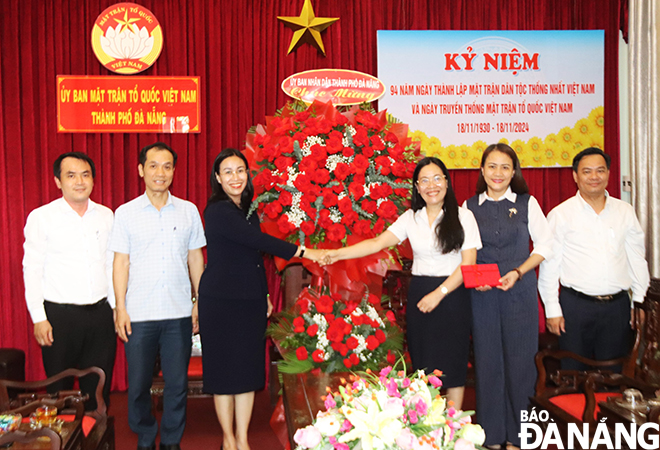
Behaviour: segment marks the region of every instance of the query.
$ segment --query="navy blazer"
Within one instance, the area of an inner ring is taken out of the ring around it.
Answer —
[[[268,292],[266,276],[263,261],[262,252],[288,259],[292,258],[298,250],[297,246],[262,232],[258,216],[255,212],[248,220],[243,211],[230,201],[219,201],[208,206],[204,212],[208,262],[200,283],[200,296],[221,297],[231,299],[264,298]]]

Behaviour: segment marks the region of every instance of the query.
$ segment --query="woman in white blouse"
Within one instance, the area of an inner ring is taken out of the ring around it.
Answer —
[[[482,248],[476,222],[472,213],[458,205],[446,166],[438,158],[426,157],[418,163],[413,175],[412,206],[390,227],[379,236],[348,247],[328,252],[326,262],[333,262],[339,260],[357,258],[375,253],[409,238],[413,253],[412,277],[408,294],[408,303],[406,312],[408,345],[414,369],[443,370],[443,387],[447,388],[447,396],[459,410],[462,405],[468,358],[471,317],[469,292],[461,285],[463,281],[460,266],[474,264],[476,260],[477,249]]]
[[[477,221],[483,246],[477,253],[477,264],[498,264],[502,285],[495,289],[485,286],[472,291],[473,335],[475,354],[477,408],[478,419],[486,433],[486,446],[497,449],[511,444],[515,447],[520,447],[520,422],[521,410],[526,410],[529,397],[533,395],[536,376],[534,356],[538,350],[538,305],[536,277],[534,270],[543,260],[551,257],[553,240],[550,228],[536,199],[528,193],[528,187],[522,175],[518,158],[514,150],[506,144],[500,143],[488,146],[482,156],[481,171],[477,184],[477,194],[466,202]],[[533,252],[529,251],[530,237],[534,245]]]

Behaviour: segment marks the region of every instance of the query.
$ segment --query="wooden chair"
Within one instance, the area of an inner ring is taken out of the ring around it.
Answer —
[[[10,432],[0,436],[0,448],[7,444],[20,443],[29,443],[39,438],[46,437],[50,439],[50,446],[51,450],[61,450],[62,446],[62,439],[58,433],[49,428],[42,428],[40,429],[28,432],[18,431]]]
[[[188,369],[188,390],[187,394],[188,398],[211,398],[212,394],[207,394],[203,392],[203,381],[202,360],[202,356],[191,356]],[[163,394],[165,384],[160,364],[160,358],[157,358],[150,392],[152,397],[152,404],[155,411],[162,411],[163,407]]]
[[[0,380],[0,412],[16,413],[27,416],[39,406],[43,404],[55,405],[62,414],[60,417],[64,420],[81,420],[84,435],[83,442],[83,450],[114,450],[115,446],[114,425],[114,418],[107,415],[107,408],[102,393],[106,378],[103,370],[97,367],[92,367],[83,370],[68,369],[54,376],[41,381],[25,382],[6,380]],[[67,377],[75,377],[79,378],[96,373],[98,380],[95,395],[97,407],[94,411],[84,412],[84,404],[88,397],[79,391],[61,391],[55,394],[47,394],[46,387]],[[8,388],[19,389],[24,392],[10,399]]]
[[[653,389],[646,383],[635,379],[638,371],[637,361],[644,325],[643,315],[636,311],[635,318],[635,339],[631,351],[627,356],[613,360],[599,361],[589,359],[568,351],[545,349],[538,352],[535,359],[538,374],[534,397],[530,398],[531,405],[539,411],[544,410],[548,412],[551,420],[555,422],[563,439],[567,435],[568,424],[574,423],[581,429],[582,423],[597,424],[598,403],[604,401],[613,396],[620,396],[622,391],[629,387],[637,388],[648,395],[653,395]],[[557,370],[549,372],[547,367],[558,367],[558,362],[567,357],[588,366],[590,370]],[[622,366],[622,374],[612,373],[611,366]],[[537,423],[543,428],[547,423]],[[595,431],[595,426],[590,426],[591,431]]]

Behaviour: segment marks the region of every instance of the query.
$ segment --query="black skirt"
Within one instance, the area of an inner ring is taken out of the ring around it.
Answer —
[[[431,313],[421,313],[416,304],[427,294],[436,289],[445,281],[447,277],[437,277],[413,276],[409,289],[406,315],[407,319],[407,340],[414,370],[423,369],[428,373],[439,368],[443,373],[442,379],[444,388],[465,386],[469,352],[469,343],[471,328],[471,304],[469,291],[461,286],[447,295]]]

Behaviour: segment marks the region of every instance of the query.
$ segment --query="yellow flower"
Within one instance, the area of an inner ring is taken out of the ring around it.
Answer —
[[[573,133],[574,133],[572,129],[568,127],[563,127],[558,134],[559,140],[557,141],[561,144],[566,145],[571,145],[572,147],[573,137]]]
[[[518,140],[514,140],[510,145],[513,150],[514,150],[520,159],[521,156],[524,152],[525,148],[525,142],[519,139]]]
[[[413,141],[420,141],[420,142],[425,140],[428,139],[426,135],[423,131],[419,130],[409,130],[408,135]]]
[[[498,143],[503,143],[509,145],[509,143],[508,139],[503,137],[499,139]]]
[[[381,411],[378,402],[370,402],[365,412],[363,411],[345,406],[341,406],[341,411],[351,423],[355,427],[340,437],[338,441],[343,443],[352,441],[358,439],[361,441],[363,450],[373,450],[374,446],[372,441],[376,438],[389,447],[394,444],[396,438],[401,432],[403,425],[398,419],[404,412],[402,406],[399,408],[386,408]]]
[[[605,122],[604,115],[604,106],[598,106],[591,111],[588,118],[591,123],[593,127],[594,131],[598,130],[602,133],[604,126]]]
[[[534,153],[537,153],[541,151],[543,146],[543,142],[540,138],[536,137],[532,137],[528,142],[528,146],[530,150]]]
[[[559,139],[557,135],[555,134],[550,134],[548,135],[547,135],[544,141],[545,144],[552,145],[558,145]]]
[[[446,407],[446,402],[445,398],[438,396],[431,402],[431,406],[429,410],[426,418],[424,421],[424,425],[434,425],[443,424],[447,421],[443,415]]]
[[[592,129],[592,125],[589,119],[581,119],[579,120],[578,120],[574,128],[577,133],[582,136],[586,136],[591,134],[593,130]]]
[[[481,157],[483,153],[483,151],[489,146],[483,141],[478,140],[473,144],[472,144],[471,148],[476,154],[476,156]]]

